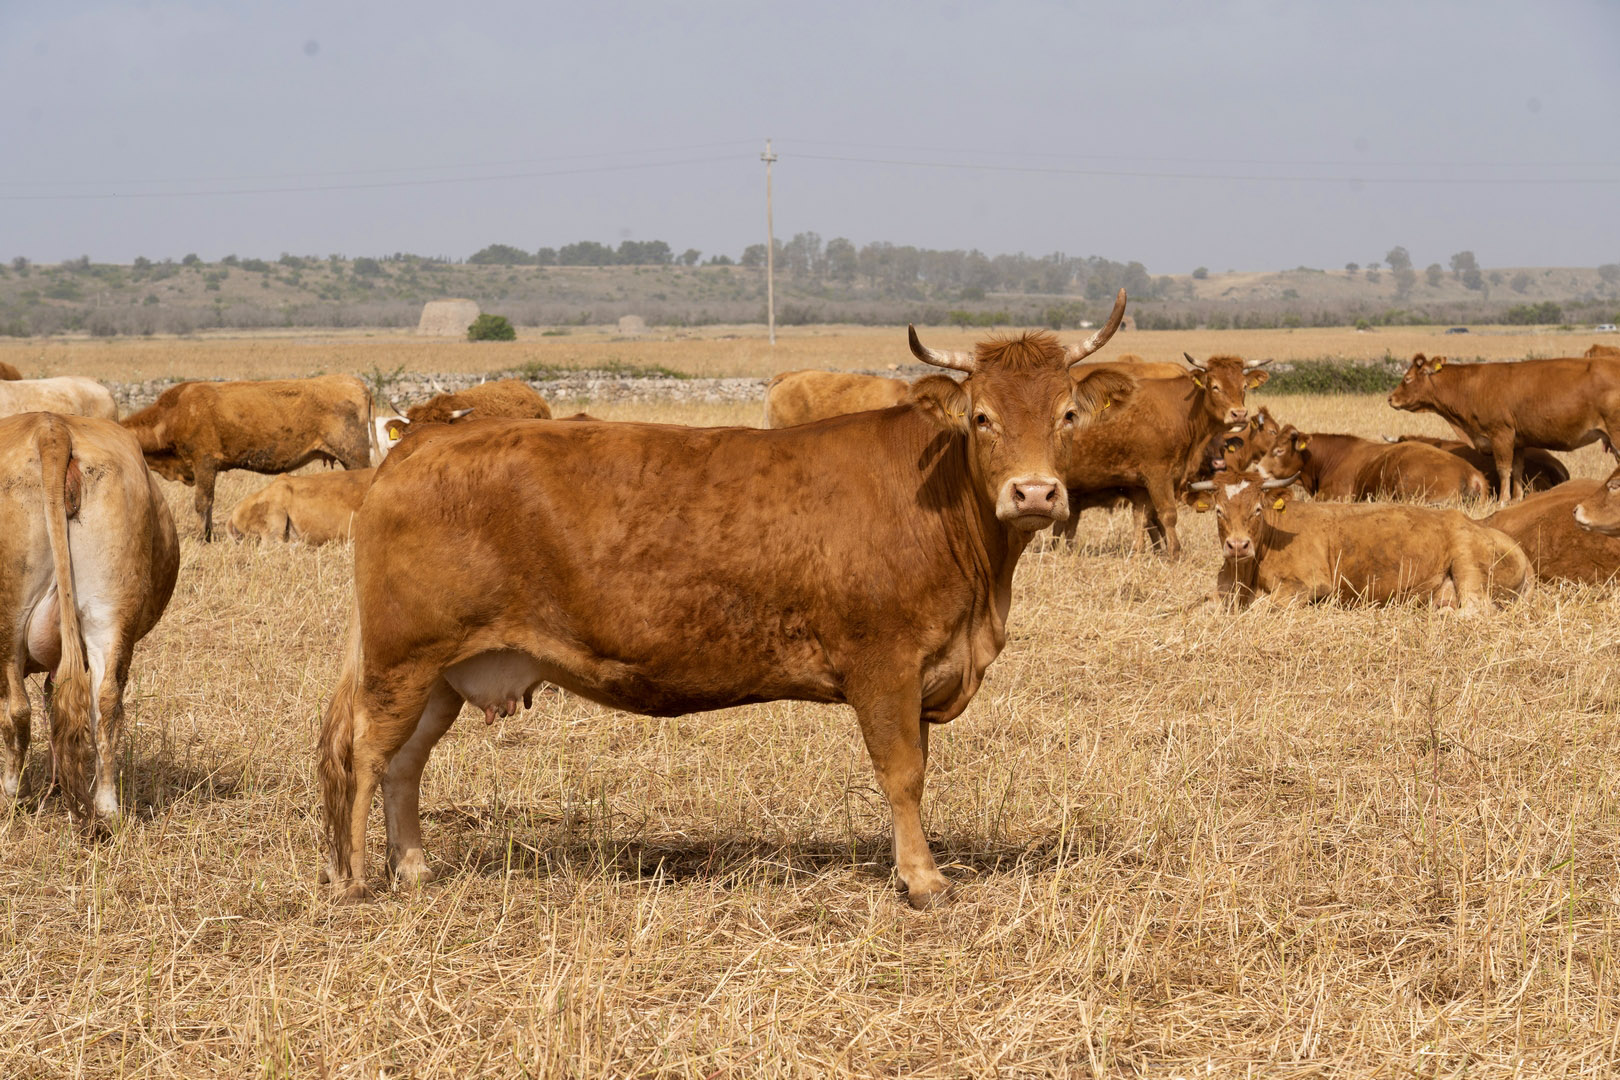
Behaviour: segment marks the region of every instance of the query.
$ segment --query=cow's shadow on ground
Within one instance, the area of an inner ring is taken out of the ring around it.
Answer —
[[[119,794],[120,811],[126,819],[150,820],[178,805],[198,804],[240,798],[244,793],[244,784],[238,765],[208,768],[201,764],[177,763],[168,751],[126,752],[120,755]],[[68,817],[68,799],[58,784],[53,784],[49,748],[37,740],[31,749],[24,775],[24,790],[14,807],[17,813],[45,821]]]
[[[590,820],[572,823],[537,808],[530,812],[509,806],[498,816],[456,808],[422,812],[424,823],[437,823],[439,866],[452,873],[542,878],[582,875],[624,883],[715,883],[727,888],[768,883],[785,884],[831,873],[851,873],[876,880],[890,879],[894,870],[889,832],[860,832],[846,840],[816,838],[785,840],[730,833],[691,837],[640,836],[633,822]],[[999,841],[983,835],[932,834],[929,841],[942,872],[957,882],[999,874],[1034,873],[1093,855],[1110,846],[1108,838],[1094,828],[1059,836],[1056,832],[1025,842]]]

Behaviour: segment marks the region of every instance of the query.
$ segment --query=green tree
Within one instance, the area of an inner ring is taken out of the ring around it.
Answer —
[[[1395,246],[1386,254],[1384,261],[1391,271],[1398,272],[1404,269],[1410,270],[1412,266],[1412,261],[1407,250],[1402,246]]]
[[[468,257],[467,262],[473,265],[500,265],[505,266],[532,265],[536,260],[525,251],[511,245],[499,244],[491,244]]]
[[[1532,280],[1529,274],[1522,270],[1513,276],[1509,283],[1511,288],[1516,292],[1522,294],[1526,292]]]
[[[701,253],[698,249],[690,248],[682,253],[679,260],[682,265],[689,267],[695,266],[701,258]]]
[[[1196,280],[1206,280],[1210,274],[1207,267],[1201,266],[1196,268],[1192,273],[1192,277]]]
[[[603,244],[592,241],[581,241],[576,243],[563,246],[558,252],[557,263],[562,266],[605,266],[612,265],[617,261],[613,249]]]
[[[506,317],[489,313],[482,313],[468,327],[467,335],[469,341],[511,341],[516,339],[516,331]]]
[[[1455,278],[1460,278],[1470,269],[1479,269],[1475,255],[1472,251],[1465,250],[1454,254],[1450,257],[1449,264]]]
[[[1425,270],[1425,276],[1427,283],[1431,288],[1439,286],[1443,279],[1444,271],[1442,267],[1439,263],[1432,263]]]

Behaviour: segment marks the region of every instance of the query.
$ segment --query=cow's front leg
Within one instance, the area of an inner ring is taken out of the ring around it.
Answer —
[[[217,470],[216,463],[209,458],[196,462],[194,471],[196,492],[194,498],[194,507],[201,520],[204,543],[212,541],[212,518]]]
[[[1515,439],[1512,431],[1504,433],[1493,433],[1491,437],[1491,447],[1494,465],[1497,473],[1499,502],[1505,504],[1512,501],[1516,497],[1515,484],[1516,473],[1515,464],[1517,458],[1521,463],[1523,458],[1515,453]]]
[[[918,910],[928,908],[941,900],[949,890],[949,882],[938,872],[920,821],[920,803],[924,787],[927,752],[927,725],[922,722],[920,690],[916,674],[911,674],[904,685],[854,702],[864,738],[879,782],[892,807],[893,847],[896,871],[906,888],[910,905]]]

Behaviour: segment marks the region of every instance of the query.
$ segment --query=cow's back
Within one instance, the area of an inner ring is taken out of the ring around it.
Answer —
[[[1370,460],[1361,468],[1356,485],[1356,498],[1393,498],[1434,500],[1454,498],[1483,498],[1489,489],[1483,474],[1461,458],[1421,442],[1382,444],[1368,441]]]
[[[1089,425],[1074,433],[1074,449],[1066,481],[1068,488],[1081,491],[1117,486],[1139,486],[1151,475],[1166,475],[1179,482],[1192,456],[1218,426],[1207,420],[1202,403],[1202,390],[1185,373],[1174,377],[1141,379],[1133,396],[1109,422]],[[1116,365],[1116,370],[1130,373],[1131,365]]]
[[[864,374],[807,369],[783,373],[772,379],[766,391],[766,426],[772,428],[790,427],[832,417],[892,407],[906,401],[910,386],[905,380]]]
[[[1574,507],[1601,489],[1603,482],[1598,480],[1576,479],[1527,497],[1484,519],[1482,523],[1513,538],[1524,551],[1537,577],[1544,581],[1571,581],[1594,584],[1610,581],[1620,570],[1620,537],[1610,537],[1580,527],[1574,520]]]
[[[110,391],[100,383],[88,378],[76,376],[59,376],[33,380],[0,380],[0,417],[30,412],[49,412],[61,415],[116,420],[118,409]]]

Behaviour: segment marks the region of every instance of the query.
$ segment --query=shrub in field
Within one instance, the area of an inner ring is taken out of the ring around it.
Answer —
[[[1263,390],[1269,394],[1386,394],[1397,385],[1405,369],[1404,362],[1386,356],[1384,360],[1371,363],[1362,363],[1329,359],[1274,366]]]
[[[467,335],[469,341],[513,341],[516,336],[515,330],[506,317],[487,313],[479,315],[468,327]]]

